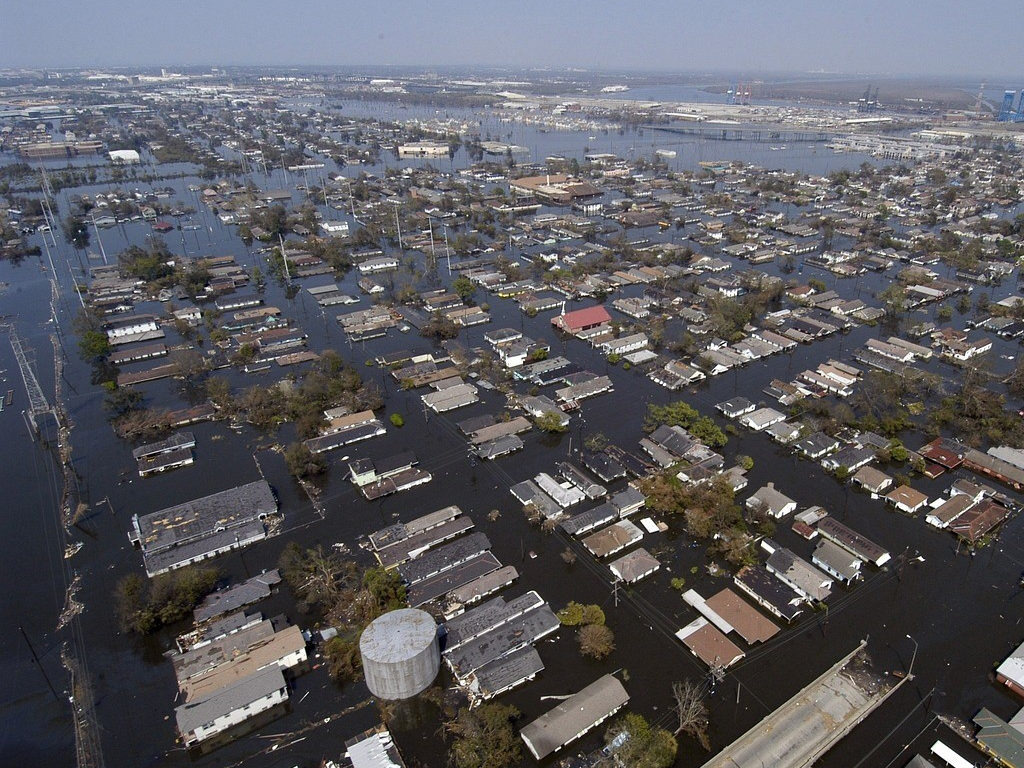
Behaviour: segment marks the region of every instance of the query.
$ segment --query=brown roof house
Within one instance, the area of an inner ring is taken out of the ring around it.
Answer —
[[[884,496],[888,502],[894,505],[897,510],[909,514],[914,514],[924,507],[928,501],[927,496],[906,485],[902,485]]]

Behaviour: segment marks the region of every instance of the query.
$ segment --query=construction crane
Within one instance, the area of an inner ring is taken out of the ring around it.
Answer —
[[[868,84],[863,96],[857,101],[857,111],[863,113],[874,112],[878,106],[878,100],[879,86],[874,87],[874,93],[872,96],[872,85]]]

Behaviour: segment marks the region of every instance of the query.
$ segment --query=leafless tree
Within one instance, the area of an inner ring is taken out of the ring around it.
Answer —
[[[578,639],[580,647],[580,653],[584,656],[600,660],[606,658],[615,649],[614,635],[610,628],[601,624],[589,624],[580,628],[578,635]]]
[[[707,731],[709,724],[709,715],[704,693],[701,688],[690,680],[673,682],[673,692],[678,720],[678,727],[675,734],[686,734],[697,739],[705,749],[710,750],[710,743]]]

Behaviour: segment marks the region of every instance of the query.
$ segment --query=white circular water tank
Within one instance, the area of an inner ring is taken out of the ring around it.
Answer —
[[[359,644],[366,683],[371,693],[382,699],[404,699],[412,697],[429,687],[436,677],[440,667],[440,654],[437,626],[430,614],[417,609],[398,609],[378,617],[362,633]]]

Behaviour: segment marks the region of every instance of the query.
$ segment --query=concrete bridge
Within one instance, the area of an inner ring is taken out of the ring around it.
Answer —
[[[888,681],[862,667],[852,668],[851,662],[867,645],[863,640],[857,648],[704,765],[703,768],[809,768],[828,750],[913,676],[909,674],[894,686],[889,686]]]
[[[663,132],[698,136],[706,139],[720,141],[741,141],[791,143],[800,142],[828,142],[834,134],[827,132],[790,129],[783,126],[749,126],[713,124],[702,123],[690,125],[646,125],[642,128]]]

